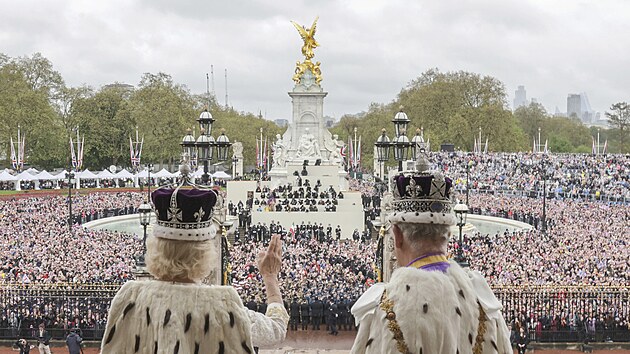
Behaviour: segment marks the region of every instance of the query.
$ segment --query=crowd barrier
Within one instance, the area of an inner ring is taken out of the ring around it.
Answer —
[[[586,340],[596,342],[612,341],[617,342],[630,342],[630,287],[569,287],[547,286],[513,286],[509,287],[494,287],[493,291],[504,306],[504,315],[508,323],[520,322],[527,328],[533,342],[582,342]],[[78,322],[84,338],[88,340],[100,340],[103,334],[108,306],[121,284],[30,284],[4,283],[0,295],[0,308],[2,316],[0,323],[0,339],[14,339],[21,337],[32,338],[38,323],[44,318],[51,324],[48,328],[54,339],[62,339],[68,334],[68,329]],[[592,331],[583,323],[568,317],[583,315],[585,321],[592,313],[603,320]],[[564,318],[564,322],[553,323],[554,315]]]

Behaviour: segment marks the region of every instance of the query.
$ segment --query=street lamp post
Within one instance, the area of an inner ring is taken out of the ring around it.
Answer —
[[[469,160],[466,164],[466,205],[469,205],[469,173],[470,165],[471,161]]]
[[[384,175],[383,164],[389,159],[389,155],[391,143],[389,138],[386,134],[386,130],[383,128],[381,134],[377,140],[375,144],[377,151],[377,157],[381,171],[379,171],[381,176],[381,180],[385,181]]]
[[[233,179],[236,180],[236,172],[237,168],[238,158],[234,155],[232,159],[233,168],[232,171]]]
[[[457,225],[459,229],[459,239],[457,253],[455,260],[461,267],[468,267],[469,265],[463,253],[463,227],[466,223],[466,217],[468,212],[468,208],[466,204],[457,203],[454,207],[454,211],[458,219]]]
[[[143,243],[142,254],[137,257],[136,264],[137,268],[146,266],[145,260],[146,252],[147,227],[150,223],[151,215],[151,210],[152,212],[151,206],[147,203],[142,203],[138,208],[140,223],[143,227]]]
[[[196,145],[198,154],[197,156],[202,160],[204,168],[204,173],[202,176],[202,183],[207,186],[209,178],[208,171],[208,163],[212,160],[214,143],[214,139],[212,136],[212,125],[215,120],[206,107],[197,120],[199,122],[200,130],[200,135],[196,141]]]
[[[394,149],[394,158],[398,163],[398,170],[403,171],[403,161],[407,160],[407,156],[409,149],[414,143],[410,142],[406,135],[406,131],[409,120],[407,116],[402,109],[397,113],[392,121],[394,124],[396,136],[392,142],[386,135],[385,129],[382,129],[382,133],[374,144],[377,147],[378,161],[382,163],[387,161],[389,158],[389,151],[390,147]],[[415,150],[418,146],[413,146],[415,154]],[[414,155],[414,160],[417,158]]]
[[[404,112],[401,107],[400,111],[397,113],[392,121],[394,123],[396,136],[392,144],[394,148],[394,157],[397,162],[398,160],[398,170],[401,171],[403,170],[403,161],[407,160],[407,155],[410,145],[411,145],[406,135],[407,126],[410,121],[408,117]]]
[[[66,173],[65,177],[68,184],[68,204],[69,208],[68,213],[68,229],[71,236],[73,232],[72,228],[73,224],[72,207],[72,186],[75,182],[75,174],[71,171]]]
[[[153,164],[149,163],[146,165],[147,171],[147,201],[149,201],[151,196],[151,190],[150,192],[151,183],[151,179],[150,174],[152,170],[153,166]]]
[[[231,145],[229,138],[225,135],[225,131],[223,128],[221,135],[215,140],[211,134],[212,130],[212,125],[215,120],[206,108],[200,115],[197,120],[200,126],[200,135],[196,141],[189,128],[186,133],[180,144],[184,153],[190,158],[196,155],[203,163],[204,168],[204,172],[202,176],[202,184],[207,185],[209,180],[208,165],[213,159],[214,151],[216,149],[217,159],[220,163],[228,160],[228,150]]]

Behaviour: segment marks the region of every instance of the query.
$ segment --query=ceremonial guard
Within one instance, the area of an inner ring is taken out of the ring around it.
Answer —
[[[377,283],[367,290],[351,309],[359,329],[351,353],[406,354],[415,353],[438,354],[496,353],[503,354],[512,353],[509,340],[509,333],[501,312],[501,305],[480,273],[461,268],[458,264],[446,258],[450,226],[457,224],[450,195],[452,182],[440,173],[428,171],[428,161],[419,163],[419,172],[402,173],[394,177],[392,185],[391,211],[387,220],[397,267],[388,283]]]

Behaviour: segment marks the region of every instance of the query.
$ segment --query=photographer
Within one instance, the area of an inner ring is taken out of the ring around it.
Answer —
[[[25,339],[18,339],[14,345],[14,347],[16,347],[19,349],[19,353],[22,354],[28,354],[30,353],[30,349],[31,349],[35,346],[31,346]]]
[[[81,354],[82,350],[81,346],[82,340],[81,336],[77,332],[77,328],[72,328],[69,335],[68,335],[66,339],[66,343],[68,348],[69,354]]]

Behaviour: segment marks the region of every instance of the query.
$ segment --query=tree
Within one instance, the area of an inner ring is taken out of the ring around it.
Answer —
[[[55,113],[50,105],[45,90],[34,90],[32,86],[16,63],[9,62],[0,67],[0,139],[4,151],[8,151],[10,136],[15,134],[19,125],[26,136],[26,162],[43,168],[58,167],[63,160],[62,142],[59,138],[63,133],[55,119]]]
[[[83,90],[71,90],[69,94],[74,94],[76,98],[71,106],[70,122],[76,122],[80,132],[85,135],[84,159],[85,167],[98,170],[113,165],[122,165],[126,166],[130,165],[129,154],[129,137],[135,125],[130,116],[130,112],[128,108],[129,102],[125,97],[126,89],[114,86],[102,89],[94,95],[83,97]],[[75,126],[70,126],[70,133]]]
[[[52,63],[40,53],[36,53],[31,57],[21,57],[14,61],[17,67],[23,74],[31,89],[35,91],[41,91],[50,99],[54,98],[64,85],[64,81],[60,73],[53,69]]]
[[[610,108],[611,112],[606,112],[605,114],[608,119],[610,125],[615,128],[619,130],[619,151],[623,153],[625,146],[625,138],[627,134],[628,127],[630,126],[630,106],[625,102],[620,102],[613,104]]]
[[[541,128],[549,117],[548,113],[542,105],[532,101],[529,105],[517,107],[513,114],[520,127],[527,136],[528,141],[532,141],[533,138],[538,138],[538,128]]]
[[[142,77],[137,89],[130,97],[128,110],[131,123],[136,124],[141,132],[145,132],[145,144],[142,158],[146,161],[165,163],[172,165],[180,159],[181,148],[179,144],[186,133],[186,128],[192,128],[196,124],[195,120],[199,114],[195,101],[185,86],[174,83],[170,75],[163,73],[154,74],[145,73]]]
[[[446,142],[452,143],[459,147],[471,148],[479,127],[489,139],[492,150],[507,151],[521,150],[527,146],[521,130],[515,126],[515,121],[511,113],[507,108],[507,97],[503,83],[495,78],[463,71],[442,73],[436,69],[431,69],[422,74],[399,93],[396,104],[403,106],[414,127],[423,126],[434,147]]]

